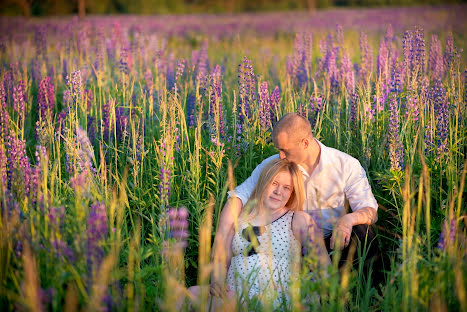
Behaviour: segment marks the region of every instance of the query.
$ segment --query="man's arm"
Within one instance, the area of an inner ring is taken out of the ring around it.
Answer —
[[[353,226],[364,224],[368,225],[373,224],[377,221],[377,203],[371,190],[371,188],[365,171],[358,160],[354,158],[350,158],[345,165],[345,172],[349,172],[345,182],[345,186],[344,190],[346,198],[349,202],[352,212],[344,215],[338,219],[332,236],[330,242],[331,249],[334,249],[334,244],[338,245],[341,249],[348,246]]]
[[[375,223],[378,219],[377,214],[377,210],[371,207],[365,207],[351,213],[346,214],[337,220],[335,230],[330,241],[330,248],[334,250],[334,243],[341,248],[347,247],[350,242],[350,238],[353,226],[364,224],[370,225]]]
[[[242,201],[237,197],[230,197],[221,212],[218,226],[214,241],[213,249],[211,255],[213,266],[213,272],[211,280],[211,294],[217,296],[223,296],[224,292],[224,287],[228,269],[232,255],[231,245],[235,230],[235,226],[242,208]]]

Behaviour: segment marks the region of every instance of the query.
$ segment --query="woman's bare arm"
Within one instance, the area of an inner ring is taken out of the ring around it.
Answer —
[[[242,201],[236,197],[230,197],[221,212],[217,231],[215,236],[213,248],[211,255],[213,266],[213,273],[211,279],[211,294],[217,296],[222,296],[224,293],[224,287],[226,279],[228,267],[229,267],[232,255],[231,245],[235,231],[235,224],[236,224],[242,208]]]
[[[295,214],[292,225],[292,229],[295,237],[299,240],[307,252],[307,256],[316,257],[318,260],[318,266],[317,270],[321,272],[322,276],[326,276],[327,272],[327,267],[332,263],[326,249],[322,233],[320,229],[319,229],[310,215],[303,211],[296,211]],[[317,268],[311,268],[313,271]]]

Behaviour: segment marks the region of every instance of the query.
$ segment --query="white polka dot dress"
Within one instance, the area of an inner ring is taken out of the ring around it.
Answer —
[[[251,250],[251,244],[241,232],[249,225],[247,224],[240,225],[232,241],[232,257],[227,277],[227,282],[230,288],[235,291],[238,295],[251,297],[258,296],[263,300],[274,299],[274,306],[279,305],[283,296],[288,299],[289,284],[292,276],[297,276],[298,274],[301,257],[301,246],[299,241],[295,237],[292,231],[292,218],[294,214],[292,211],[288,211],[282,216],[274,221],[270,224],[265,226],[265,232],[257,236],[260,245],[247,256],[248,251]]]

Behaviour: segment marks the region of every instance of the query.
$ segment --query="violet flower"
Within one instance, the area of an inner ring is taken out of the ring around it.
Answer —
[[[46,77],[41,80],[39,84],[37,100],[39,115],[42,120],[51,120],[53,113],[55,102],[54,86],[51,82],[50,77]]]
[[[402,143],[399,136],[400,127],[399,126],[399,109],[397,101],[396,94],[392,92],[389,102],[389,107],[390,113],[388,130],[389,136],[389,150],[390,156],[391,170],[402,171],[404,167],[404,151]]]
[[[87,236],[87,252],[88,266],[92,269],[98,267],[102,260],[104,256],[104,251],[102,245],[102,243],[105,239],[108,233],[108,223],[105,204],[102,202],[96,202],[91,205],[86,223],[87,224],[87,228],[86,232]]]
[[[268,84],[266,81],[262,82],[260,86],[259,99],[260,110],[259,114],[260,122],[260,126],[262,130],[267,130],[272,126],[271,119],[271,100],[269,94],[268,88]]]
[[[431,44],[429,54],[428,66],[430,74],[432,80],[437,81],[441,81],[444,75],[444,63],[443,59],[441,43],[438,39],[437,35],[433,34],[431,40]]]
[[[176,243],[176,247],[187,248],[187,239],[189,235],[188,231],[188,217],[189,215],[188,211],[185,207],[175,208],[171,207],[168,211],[169,221],[169,237],[175,239]]]

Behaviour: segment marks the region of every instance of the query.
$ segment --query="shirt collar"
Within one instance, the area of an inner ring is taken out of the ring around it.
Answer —
[[[312,174],[313,175],[315,175],[322,171],[325,166],[327,161],[328,161],[328,152],[327,147],[318,140],[315,137],[314,140],[319,144],[320,148],[320,158],[318,164],[314,170]],[[310,176],[306,170],[300,165],[298,165],[298,166],[305,178],[309,178]]]

